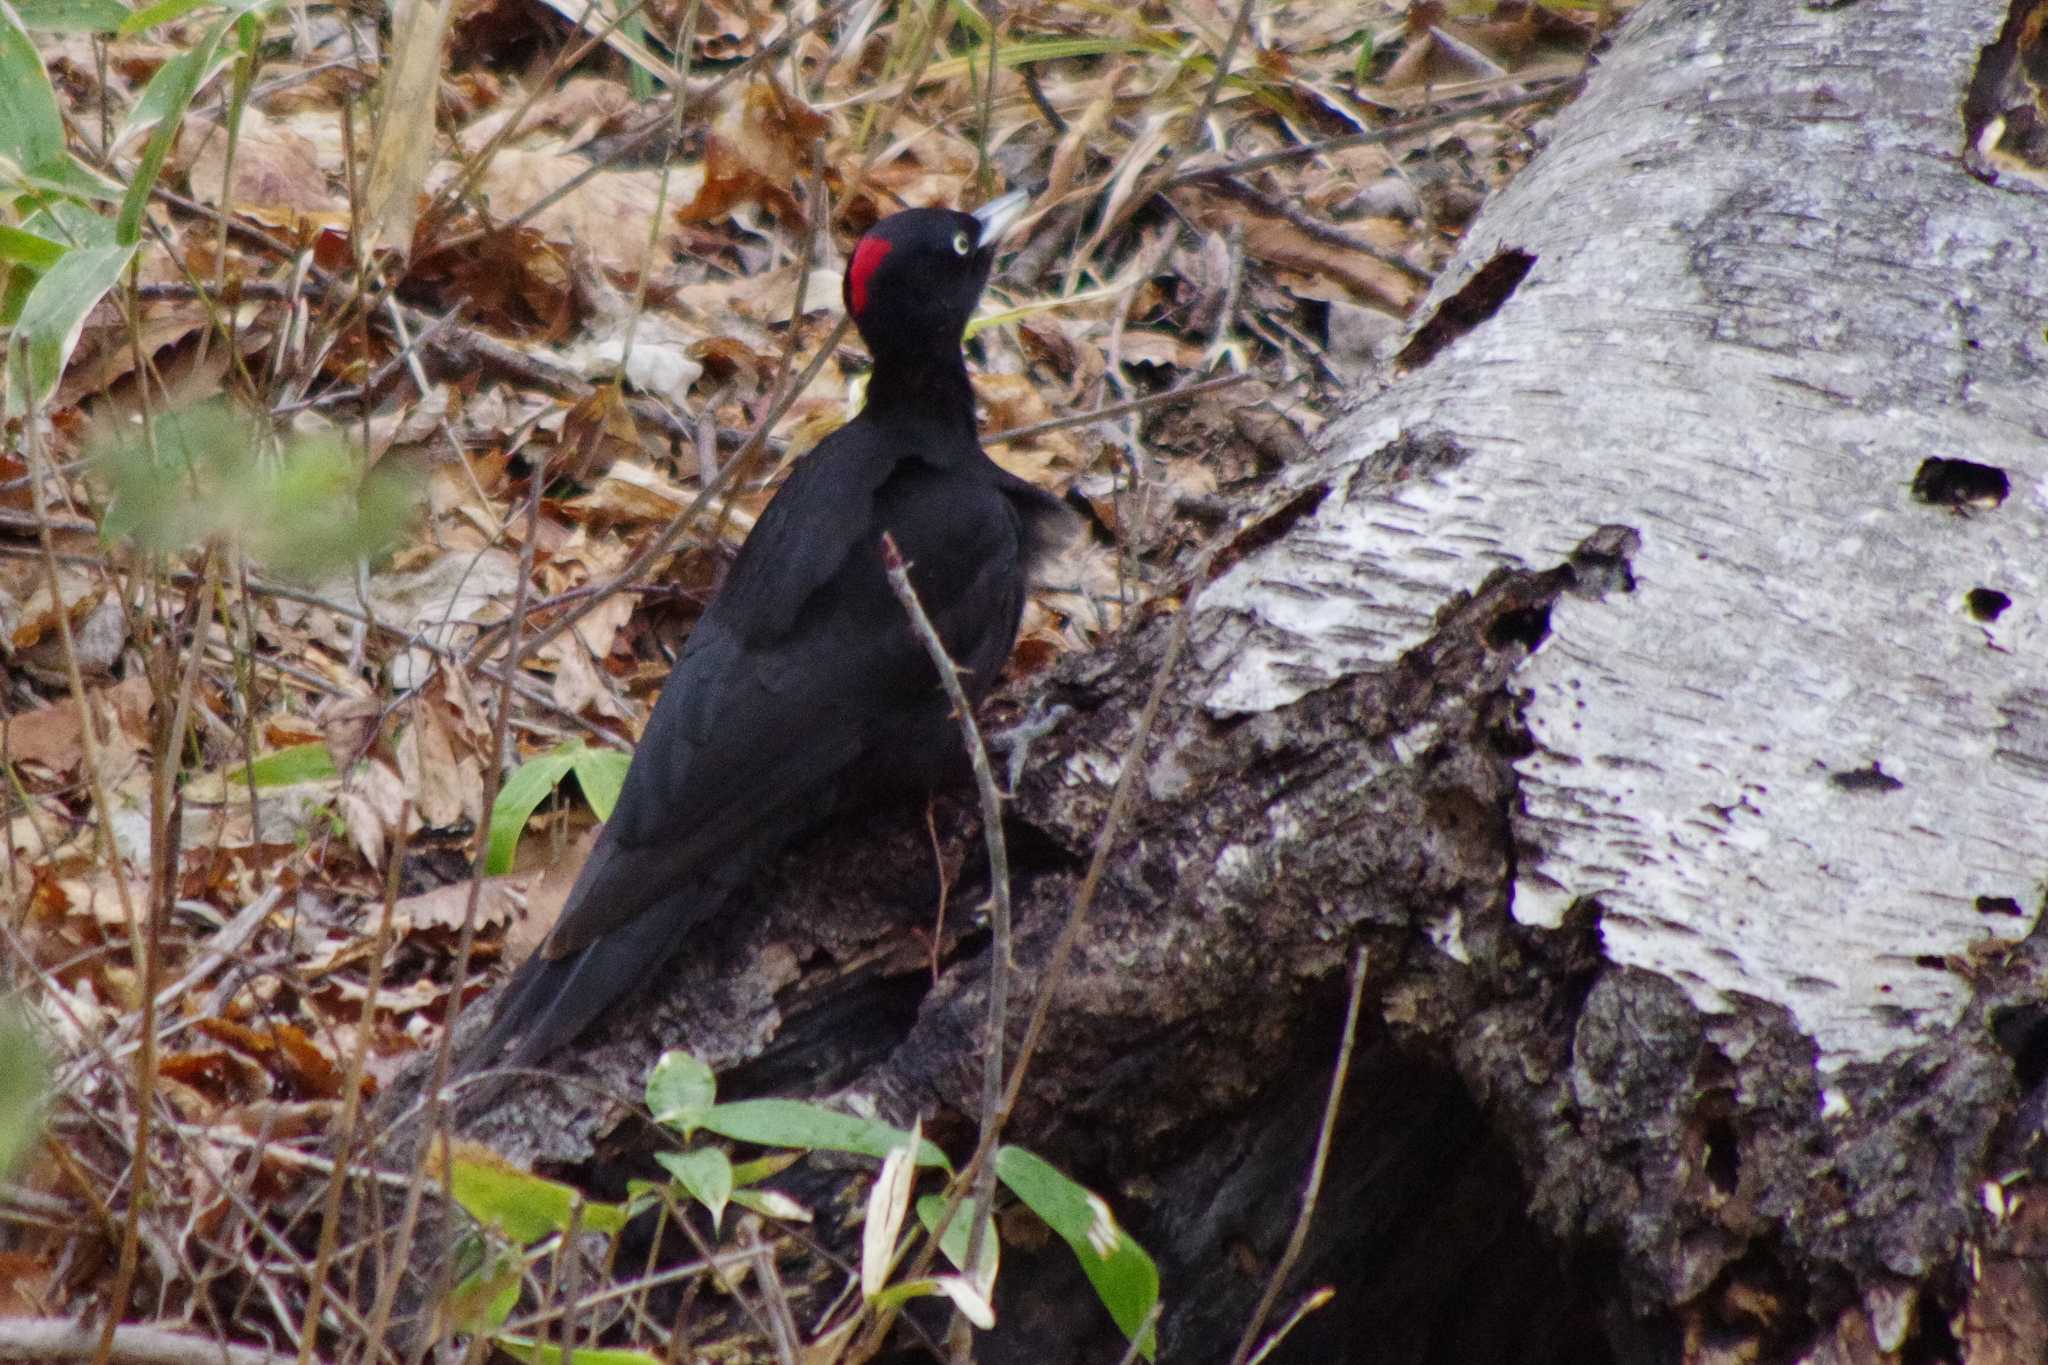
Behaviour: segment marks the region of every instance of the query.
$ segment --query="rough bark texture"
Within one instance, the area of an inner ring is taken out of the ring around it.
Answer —
[[[1964,172],[1962,95],[2004,13],[1932,0],[1802,8],[1782,0],[1650,0],[1530,168],[1481,216],[1392,383],[1369,399],[1243,532],[1201,601],[1149,749],[1144,799],[1118,845],[1013,1132],[1105,1193],[1162,1262],[1164,1359],[1224,1360],[1286,1237],[1313,1144],[1352,950],[1368,952],[1370,1007],[1312,1236],[1282,1309],[1322,1283],[1339,1291],[1273,1358],[1380,1362],[1946,1359],[1959,1335],[1980,1360],[2038,1360],[2048,1312],[2047,1230],[2019,1195],[2036,1177],[2048,1055],[2040,814],[2048,805],[2047,389],[2048,201]],[[661,1044],[686,1039],[736,1093],[852,1093],[960,1144],[975,1113],[987,943],[959,927],[976,900],[971,869],[953,890],[943,972],[933,985],[912,929],[930,923],[934,864],[921,817],[890,813],[812,844],[683,964],[666,999],[617,1019],[575,1063],[581,1079],[631,1095]],[[1075,714],[1036,751],[1011,812],[1026,991],[1073,897],[1170,625],[1158,620],[1098,657],[1070,662],[1045,692]],[[1059,1249],[1008,1251],[990,1361],[1114,1360],[1116,1337]],[[645,1143],[586,1088],[535,1086],[470,1125],[510,1155],[615,1181]],[[950,820],[947,849],[971,850],[971,821]]]

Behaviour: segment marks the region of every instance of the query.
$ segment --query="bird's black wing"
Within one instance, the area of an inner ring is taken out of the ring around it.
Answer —
[[[749,535],[715,603],[700,620],[661,693],[607,824],[542,951],[557,958],[579,951],[753,843],[790,838],[778,814],[793,806],[806,824],[830,809],[832,778],[859,755],[861,735],[846,703],[844,674],[866,667],[859,650],[847,647],[832,586],[871,527],[876,488],[886,479],[890,463],[829,439],[797,465]]]
[[[664,687],[613,810],[546,943],[515,975],[472,1059],[487,1065],[514,1038],[513,1064],[531,1063],[574,1038],[613,1000],[642,984],[669,956],[691,926],[718,910],[763,859],[826,817],[866,758],[911,770],[932,762],[923,749],[956,743],[929,664],[881,576],[879,533],[890,528],[913,565],[913,578],[950,651],[976,671],[984,691],[1014,641],[1026,550],[1023,518],[983,470],[948,473],[873,448],[873,431],[849,430],[805,458],[756,524],[717,600],[700,621]]]

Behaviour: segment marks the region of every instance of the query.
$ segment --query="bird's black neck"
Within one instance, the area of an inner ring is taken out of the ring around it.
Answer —
[[[879,352],[869,379],[862,415],[871,420],[943,429],[950,435],[964,436],[969,449],[977,446],[973,393],[963,358],[957,349],[948,349],[935,354],[918,355],[892,351]]]

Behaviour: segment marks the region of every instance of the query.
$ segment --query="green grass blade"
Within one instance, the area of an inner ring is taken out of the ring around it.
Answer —
[[[39,52],[14,10],[0,3],[0,160],[10,162],[25,175],[48,174],[51,168],[68,161],[62,115]]]
[[[43,274],[24,301],[7,349],[7,406],[10,414],[19,414],[46,401],[55,390],[65,364],[77,342],[88,313],[120,279],[136,249],[133,244],[70,250]]]

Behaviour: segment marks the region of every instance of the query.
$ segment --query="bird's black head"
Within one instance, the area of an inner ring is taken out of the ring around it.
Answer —
[[[862,236],[851,255],[842,290],[846,309],[879,362],[900,355],[957,355],[959,342],[990,274],[998,246],[1027,206],[1027,192],[1014,190],[971,214],[936,208],[910,209],[883,219]]]

